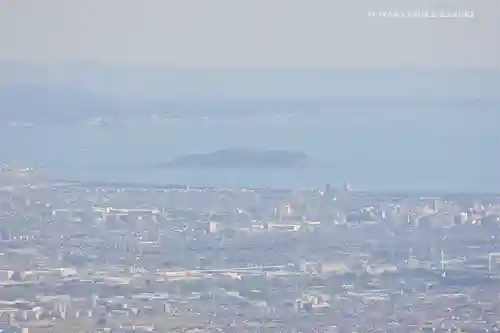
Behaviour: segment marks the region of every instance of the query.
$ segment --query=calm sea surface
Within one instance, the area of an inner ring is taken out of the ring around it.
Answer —
[[[295,116],[275,116],[247,118],[174,120],[161,122],[139,121],[101,126],[55,124],[16,128],[1,125],[0,162],[46,168],[54,178],[93,181],[120,181],[134,183],[171,184],[230,187],[237,186],[260,187],[321,187],[328,183],[340,185],[347,181],[355,188],[363,189],[475,191],[500,191],[500,110],[479,111],[475,110],[409,110],[382,112],[352,109],[315,117]],[[164,170],[148,168],[143,166],[164,162],[178,155],[231,147],[279,148],[304,151],[314,159],[329,162],[334,167],[297,170]]]

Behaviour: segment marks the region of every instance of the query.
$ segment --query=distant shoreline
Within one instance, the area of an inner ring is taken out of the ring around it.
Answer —
[[[79,181],[63,179],[56,179],[54,183],[65,186],[88,187],[126,188],[131,189],[182,190],[195,190],[214,191],[235,190],[262,191],[283,192],[290,193],[296,190],[296,188],[280,188],[262,187],[258,188],[250,187],[231,187],[201,186],[182,184],[165,184],[137,183],[98,181]],[[430,190],[429,191],[421,190],[360,190],[354,189],[349,191],[355,195],[370,196],[409,197],[419,196],[428,198],[431,197],[463,198],[471,197],[475,198],[482,197],[500,199],[500,192],[450,192]],[[323,188],[310,187],[306,187],[299,190],[323,190]],[[339,187],[332,187],[332,190],[339,192],[344,191]]]
[[[304,152],[276,149],[229,148],[203,153],[187,154],[179,156],[159,167],[168,168],[207,169],[279,169],[300,168],[309,166],[311,162],[310,158]]]

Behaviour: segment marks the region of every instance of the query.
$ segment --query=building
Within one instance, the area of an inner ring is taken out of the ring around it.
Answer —
[[[1,228],[0,229],[0,240],[5,241],[10,241],[12,239],[11,232],[9,229]]]
[[[8,270],[0,270],[0,281],[7,281],[11,280],[14,274],[14,271]]]
[[[208,223],[207,233],[217,233],[218,229],[218,224],[219,223],[215,222],[212,221]]]
[[[0,327],[8,327],[12,325],[14,319],[14,315],[17,310],[15,309],[0,309]]]

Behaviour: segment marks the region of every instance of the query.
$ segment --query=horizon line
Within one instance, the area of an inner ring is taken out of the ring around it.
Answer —
[[[474,66],[442,66],[436,65],[430,66],[406,64],[394,65],[378,65],[374,66],[364,65],[307,65],[285,66],[274,65],[264,66],[250,66],[246,65],[232,66],[214,66],[192,65],[191,66],[154,63],[113,63],[100,61],[86,60],[57,61],[39,62],[20,60],[5,60],[0,60],[0,66],[26,66],[43,68],[76,66],[88,66],[114,68],[158,69],[173,71],[248,71],[254,70],[277,71],[344,71],[359,70],[375,71],[382,70],[408,70],[431,71],[500,71],[500,65],[497,67],[484,67],[480,65]]]

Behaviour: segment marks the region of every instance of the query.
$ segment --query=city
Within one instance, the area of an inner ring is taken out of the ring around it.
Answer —
[[[347,184],[342,188],[300,189],[223,189],[182,186],[134,186],[123,184],[97,184],[53,181],[37,170],[4,167],[1,172],[0,315],[3,332],[402,332],[500,332],[500,195],[482,194],[389,193],[358,191]]]
[[[500,0],[429,0],[425,1],[181,0],[0,0],[0,333],[500,333]]]

